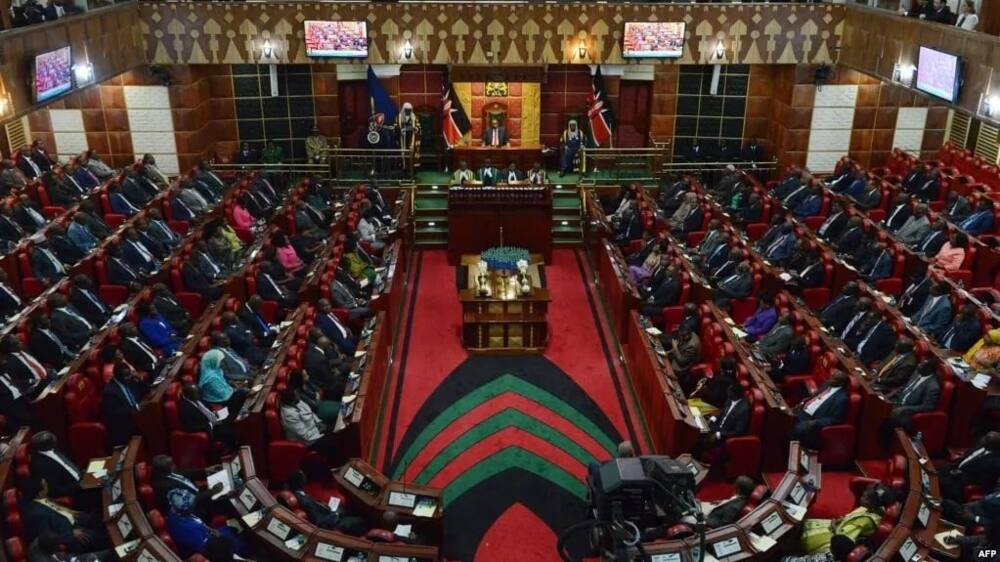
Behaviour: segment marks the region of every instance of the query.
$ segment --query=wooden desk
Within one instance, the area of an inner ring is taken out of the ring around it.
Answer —
[[[540,353],[544,351],[548,335],[547,310],[551,297],[546,287],[534,287],[529,295],[513,294],[510,285],[514,284],[512,277],[505,282],[500,272],[491,271],[492,291],[491,296],[480,296],[475,287],[459,290],[459,299],[462,305],[463,315],[462,337],[463,345],[472,353],[505,353],[509,352]]]
[[[600,241],[595,248],[596,271],[599,285],[601,289],[608,308],[612,324],[622,345],[628,342],[629,332],[629,312],[637,308],[641,300],[637,289],[628,279],[628,268],[621,250],[605,239]]]
[[[546,263],[551,263],[552,241],[552,194],[550,186],[534,187],[451,187],[448,194],[448,248],[449,262],[455,266],[462,255],[479,253],[484,250],[501,245],[525,247],[532,253],[541,254]]]
[[[467,146],[465,147],[452,147],[451,152],[451,169],[458,169],[460,162],[465,161],[469,169],[476,171],[483,166],[486,158],[491,158],[493,166],[502,170],[512,162],[516,165],[519,171],[525,172],[531,168],[535,162],[542,162],[542,146],[495,147],[479,146]]]

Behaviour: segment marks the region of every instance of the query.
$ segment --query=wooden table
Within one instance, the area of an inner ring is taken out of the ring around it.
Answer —
[[[462,305],[463,315],[462,337],[464,346],[471,352],[486,353],[540,353],[544,351],[548,336],[547,311],[550,300],[549,290],[541,284],[541,279],[534,279],[531,293],[522,296],[512,276],[505,279],[501,272],[490,271],[491,296],[480,296],[475,286],[459,290],[459,299]],[[463,263],[478,263],[478,256],[463,256]],[[532,263],[536,263],[541,257],[532,255]]]
[[[448,255],[450,264],[457,264],[463,254],[477,254],[486,249],[500,245],[524,247],[533,253],[541,254],[547,264],[551,262],[552,246],[552,192],[550,186],[484,187],[464,187],[454,186],[449,189],[448,200]]]
[[[520,171],[525,172],[530,169],[535,162],[542,162],[542,146],[530,146],[504,147],[500,148],[483,146],[468,146],[466,147],[455,147],[451,149],[451,169],[458,169],[460,161],[465,161],[469,169],[478,170],[483,164],[486,158],[491,158],[493,167],[505,169],[512,161]]]

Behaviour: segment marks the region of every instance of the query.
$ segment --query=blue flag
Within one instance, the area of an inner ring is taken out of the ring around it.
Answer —
[[[370,121],[372,120],[380,126],[385,124],[394,125],[397,119],[397,115],[398,111],[396,106],[385,90],[372,68],[369,64],[367,71],[367,78],[370,108]]]

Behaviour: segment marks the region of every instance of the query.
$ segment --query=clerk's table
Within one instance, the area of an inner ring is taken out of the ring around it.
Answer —
[[[476,181],[460,186],[451,186],[448,196],[448,254],[450,264],[457,265],[463,255],[478,253],[484,249],[503,245],[522,247],[534,254],[539,254],[545,263],[550,263],[552,254],[552,191],[549,185],[533,186],[525,183],[509,184],[500,184],[496,187],[480,186]]]
[[[508,273],[492,270],[487,273],[490,292],[488,296],[480,295],[477,285],[479,255],[463,255],[459,269],[459,299],[462,305],[463,317],[462,337],[464,346],[472,353],[543,353],[548,337],[547,312],[550,295],[546,286],[541,256],[533,253],[528,272],[531,288],[529,293],[523,295],[516,281],[517,272]]]

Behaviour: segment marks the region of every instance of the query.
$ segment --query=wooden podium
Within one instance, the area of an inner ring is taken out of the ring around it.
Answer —
[[[552,194],[550,186],[507,186],[503,184],[497,187],[468,186],[454,186],[450,188],[448,199],[448,249],[449,263],[457,265],[462,255],[477,254],[484,249],[502,245],[523,247],[533,254],[540,254],[545,263],[550,263],[552,255]]]
[[[459,299],[462,305],[463,317],[462,339],[464,347],[474,353],[542,353],[547,342],[548,331],[547,310],[550,299],[549,290],[544,286],[544,276],[539,274],[536,266],[529,274],[532,279],[532,290],[530,294],[522,295],[513,277],[497,271],[489,271],[491,292],[490,296],[480,296],[474,281],[459,291]],[[477,275],[476,264],[479,260],[478,254],[462,256],[462,265],[469,267],[469,277]],[[540,262],[540,256],[532,255],[533,265]]]

